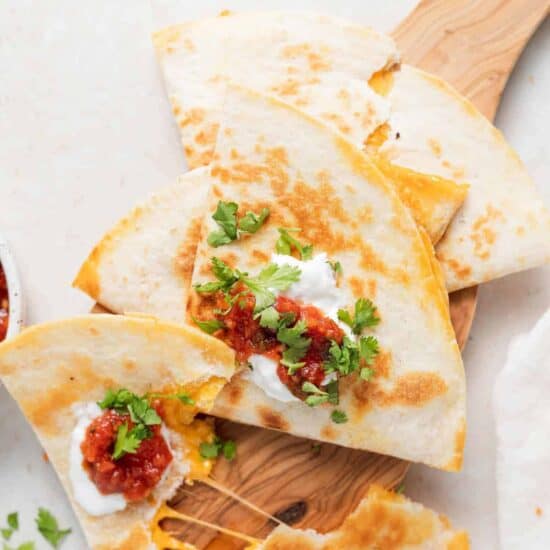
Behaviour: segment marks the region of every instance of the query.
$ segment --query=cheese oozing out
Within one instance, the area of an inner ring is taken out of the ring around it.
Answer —
[[[285,264],[301,269],[300,279],[283,292],[272,289],[274,294],[284,296],[316,307],[340,326],[345,333],[351,336],[351,331],[349,326],[339,321],[337,315],[338,309],[346,307],[348,301],[346,292],[338,287],[333,270],[329,263],[326,253],[321,253],[309,260],[303,261],[287,255],[272,254],[272,262],[280,266]],[[277,362],[271,358],[254,353],[248,360],[253,369],[245,375],[270,397],[286,403],[300,400],[290,392],[286,385],[282,383],[277,373]],[[327,384],[336,377],[328,374],[322,384]]]

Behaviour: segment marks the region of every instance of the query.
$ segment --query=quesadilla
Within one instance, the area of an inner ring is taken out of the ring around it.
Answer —
[[[321,119],[342,133],[358,147],[362,147],[374,131],[386,123],[390,115],[390,104],[385,96],[391,84],[391,73],[398,66],[399,56],[392,39],[373,30],[330,17],[297,12],[263,13],[233,15],[207,19],[170,27],[155,34],[154,40],[189,166],[194,168],[211,162],[219,126],[227,81],[232,81],[277,97]],[[384,171],[412,211],[416,221],[424,226],[434,243],[441,237],[450,220],[466,197],[467,185],[401,168],[381,159]]]
[[[462,362],[449,317],[448,304],[434,269],[433,251],[427,248],[411,216],[376,167],[347,141],[320,122],[275,99],[241,88],[229,87],[224,120],[211,169],[212,183],[193,273],[193,286],[188,305],[189,320],[226,341],[244,367],[216,399],[214,415],[344,445],[388,454],[449,470],[460,469],[465,427],[465,388]]]
[[[290,548],[297,550],[365,550],[369,549],[388,550],[412,549],[453,550],[468,550],[470,546],[466,532],[454,530],[446,517],[437,514],[419,504],[415,503],[400,495],[377,486],[373,485],[366,496],[339,529],[325,534],[320,534],[312,530],[293,529],[285,526],[278,526],[265,541],[254,550],[286,550]]]
[[[550,261],[550,215],[520,159],[507,143],[501,133],[475,109],[473,105],[442,80],[409,66],[404,66],[394,76],[394,83],[388,95],[392,110],[387,126],[387,136],[377,152],[390,162],[419,171],[438,175],[444,178],[464,180],[470,184],[467,199],[436,248],[438,258],[442,264],[448,290],[453,291],[487,281],[507,274],[537,266]]]
[[[82,526],[90,547],[96,550],[148,549],[152,547],[151,522],[156,510],[162,501],[170,498],[184,479],[193,480],[208,475],[211,464],[200,456],[198,446],[201,441],[210,443],[214,435],[212,426],[205,421],[193,420],[196,412],[209,410],[216,395],[234,372],[234,356],[227,346],[195,329],[166,323],[151,318],[104,315],[92,315],[33,327],[0,345],[0,377],[36,432],[68,495]]]
[[[550,261],[550,216],[537,194],[524,166],[502,136],[469,102],[441,80],[408,66],[399,67],[399,54],[389,38],[374,31],[327,17],[289,13],[235,15],[198,21],[171,27],[155,34],[155,44],[190,167],[210,162],[220,120],[226,81],[230,79],[238,83],[278,97],[329,123],[355,144],[370,152],[378,166],[392,182],[417,222],[426,229],[433,243],[438,243],[455,213],[460,212],[437,247],[437,255],[443,266],[447,289],[452,292]]]

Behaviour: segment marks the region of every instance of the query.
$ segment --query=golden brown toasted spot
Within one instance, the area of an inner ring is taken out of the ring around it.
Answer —
[[[157,50],[163,50],[167,53],[172,53],[175,49],[175,47],[180,37],[181,31],[179,26],[174,26],[167,28],[153,34],[153,41],[154,45]]]
[[[219,123],[213,123],[209,125],[204,129],[200,131],[195,137],[195,142],[200,145],[204,146],[211,145],[213,146],[215,144],[217,135],[219,128]]]
[[[465,420],[462,420],[460,426],[457,430],[455,437],[455,446],[454,455],[450,462],[445,466],[445,469],[451,471],[459,471],[462,467],[465,442],[466,434],[466,424]]]
[[[412,513],[402,506],[398,497],[381,490],[379,496],[369,490],[369,500],[344,521],[339,534],[333,538],[324,546],[322,550],[332,550],[370,548],[378,548],[386,550],[397,550],[404,547],[419,545],[429,540],[433,535],[437,519],[431,511],[424,509],[416,510]]]
[[[363,279],[356,276],[352,276],[347,279],[347,282],[354,296],[354,297],[358,298],[362,297],[366,297],[365,286]]]
[[[259,416],[261,423],[264,427],[275,429],[283,431],[288,431],[290,427],[287,421],[278,413],[264,406],[259,406],[255,408]]]
[[[227,252],[219,255],[220,259],[228,265],[233,269],[237,268],[238,256],[233,252]]]
[[[179,119],[178,123],[181,128],[183,128],[188,125],[197,125],[203,122],[206,116],[206,111],[201,108],[193,108],[189,110],[182,113],[182,117]]]
[[[344,117],[337,113],[332,113],[326,112],[319,115],[324,119],[328,121],[340,131],[344,134],[351,134],[351,128]]]
[[[234,379],[231,383],[226,386],[225,391],[227,395],[229,401],[232,405],[236,405],[240,402],[243,393],[243,389],[238,379]]]
[[[428,372],[412,372],[404,375],[398,378],[393,389],[387,396],[388,402],[392,404],[399,404],[411,406],[420,406],[443,394],[447,391],[447,385],[443,379],[437,374]]]
[[[271,91],[278,95],[283,96],[294,96],[299,94],[300,83],[298,80],[289,78],[280,84],[272,87]]]
[[[284,47],[281,53],[283,58],[292,59],[303,57],[307,60],[309,69],[313,71],[318,71],[329,70],[331,66],[328,60],[323,58],[323,52],[319,52],[313,51],[312,46],[307,43],[302,43],[298,44],[292,44]]]
[[[332,426],[328,424],[321,429],[321,435],[324,439],[329,441],[333,441],[336,439],[337,435],[335,430],[333,426]]]
[[[474,253],[481,259],[486,259],[490,256],[491,248],[496,239],[496,234],[492,228],[495,222],[503,219],[503,215],[501,211],[490,205],[488,205],[484,214],[478,217],[474,222],[472,226],[473,230],[470,237],[474,244]]]
[[[428,144],[432,152],[438,157],[440,157],[442,152],[441,143],[440,145],[439,141],[433,138],[429,138],[431,139],[428,139]]]
[[[264,264],[268,262],[270,258],[270,256],[264,252],[258,249],[253,249],[251,252],[252,259],[259,264]]]
[[[202,217],[197,217],[192,219],[187,230],[185,238],[183,242],[179,247],[174,262],[175,272],[186,282],[190,282],[193,270],[197,248],[201,235]]]
[[[452,538],[447,544],[447,550],[469,550],[470,548],[469,538],[466,532],[462,531],[463,532],[456,533]]]
[[[465,279],[471,276],[472,270],[471,266],[465,265],[461,265],[457,260],[453,259],[445,259],[439,255],[439,260],[447,265],[455,274],[457,278],[461,279]]]
[[[135,361],[129,360],[125,360],[123,363],[123,368],[126,370],[130,372],[136,369],[136,366]]]
[[[98,388],[114,387],[115,383],[111,378],[98,374],[91,366],[92,362],[90,357],[75,352],[69,360],[70,366],[62,364],[58,367],[55,378],[60,380],[59,384],[49,389],[47,393],[41,394],[34,393],[31,397],[21,400],[21,407],[31,422],[37,429],[42,430],[46,433],[54,433],[58,430],[57,419],[61,416],[65,417],[68,413],[68,408],[74,403],[80,400],[86,395]]]
[[[536,507],[535,511],[536,515],[540,517],[541,516],[543,515],[543,511],[540,507]]]
[[[515,231],[518,236],[523,236],[525,233],[525,227],[523,226],[518,226]]]
[[[103,241],[98,244],[92,251],[80,269],[78,274],[73,282],[73,286],[80,289],[94,299],[99,301],[100,293],[100,279],[98,271],[98,267],[100,263],[100,259],[110,240],[108,236]]]
[[[391,90],[393,86],[394,81],[394,77],[393,70],[385,69],[381,69],[372,75],[368,82],[369,86],[377,93],[382,96],[387,96]]]
[[[194,169],[202,166],[206,166],[211,163],[214,157],[214,152],[212,147],[208,148],[203,151],[198,151],[192,148],[190,145],[186,144],[184,147],[184,151],[186,159],[190,169]]]

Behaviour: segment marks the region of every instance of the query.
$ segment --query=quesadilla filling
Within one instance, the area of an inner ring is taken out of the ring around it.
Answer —
[[[164,421],[163,399],[176,399],[188,405],[195,404],[187,394],[147,394],[141,397],[125,389],[116,391],[108,390],[102,402],[86,404],[76,412],[80,419],[75,429],[71,451],[71,476],[77,499],[90,514],[99,515],[124,509],[127,502],[140,501],[148,497],[164,476],[174,457],[168,441],[168,431]],[[80,456],[80,465],[74,459]]]
[[[335,405],[339,403],[338,385],[341,378],[353,374],[368,382],[375,373],[371,367],[378,352],[378,341],[373,335],[363,336],[364,329],[375,327],[379,321],[374,304],[365,298],[357,300],[353,313],[342,307],[348,301],[336,285],[336,279],[341,266],[329,262],[325,254],[320,254],[313,258],[310,250],[306,260],[274,253],[271,263],[255,276],[232,269],[219,258],[212,258],[212,271],[217,280],[195,286],[195,290],[204,297],[203,305],[212,311],[213,317],[208,320],[193,319],[201,329],[220,338],[236,351],[237,360],[252,369],[248,376],[270,396],[285,402],[301,400],[311,407],[325,403]],[[334,422],[346,422],[345,413],[334,410],[332,417]]]

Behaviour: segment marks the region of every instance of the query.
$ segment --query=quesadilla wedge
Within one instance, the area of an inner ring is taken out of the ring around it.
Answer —
[[[234,368],[234,354],[224,344],[194,329],[162,322],[151,318],[104,315],[91,315],[28,328],[20,335],[0,345],[0,377],[36,432],[68,495],[91,548],[98,550],[148,549],[153,547],[150,523],[160,503],[171,496],[184,479],[195,479],[208,474],[210,463],[199,456],[198,447],[200,441],[210,442],[214,429],[205,421],[193,420],[197,411],[207,411],[220,389],[232,375]]]
[[[409,66],[403,66],[399,72],[394,73],[394,82],[388,94],[392,109],[386,130],[387,137],[378,149],[378,154],[392,163],[447,178],[467,181],[470,185],[467,198],[436,248],[438,258],[442,264],[448,290],[453,291],[543,264],[550,261],[550,216],[523,164],[498,130],[467,100],[441,79]]]
[[[391,84],[391,74],[400,61],[394,42],[390,38],[373,30],[330,17],[298,12],[239,14],[196,21],[170,27],[155,34],[154,40],[189,166],[194,168],[211,162],[221,117],[226,85],[229,80],[277,97],[321,119],[342,133],[358,147],[362,147],[374,131],[386,123],[390,115],[390,104],[385,96]],[[382,167],[419,223],[423,225],[434,243],[441,237],[450,220],[466,197],[467,185],[401,168],[381,159]]]
[[[202,222],[206,208],[206,200],[210,182],[208,169],[200,168],[181,176],[178,182],[155,193],[145,202],[137,206],[110,231],[102,239],[83,264],[73,284],[113,313],[140,312],[183,324],[196,248],[199,242]]]
[[[211,169],[212,185],[193,273],[193,286],[188,306],[189,320],[226,341],[237,352],[237,359],[245,366],[217,398],[213,414],[248,423],[286,431],[294,434],[401,457],[448,470],[460,469],[465,426],[465,388],[462,362],[449,317],[448,306],[428,250],[412,218],[385,179],[367,157],[321,122],[278,100],[238,87],[229,87],[224,120]]]
[[[325,534],[320,534],[312,530],[293,529],[285,526],[278,526],[267,539],[253,550],[286,550],[291,548],[295,550],[365,550],[369,549],[388,550],[412,549],[451,550],[469,550],[468,534],[464,531],[456,531],[445,516],[439,515],[417,503],[413,502],[401,495],[386,490],[373,484],[366,496],[339,529]]]

